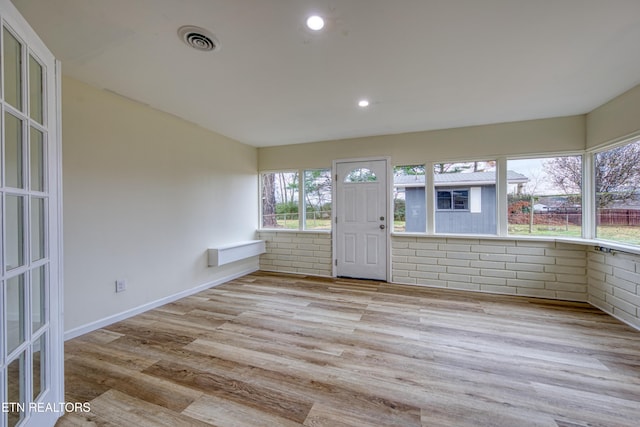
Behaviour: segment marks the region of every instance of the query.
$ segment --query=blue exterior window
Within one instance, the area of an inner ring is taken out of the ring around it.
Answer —
[[[437,210],[469,210],[469,192],[467,188],[463,190],[437,190]]]

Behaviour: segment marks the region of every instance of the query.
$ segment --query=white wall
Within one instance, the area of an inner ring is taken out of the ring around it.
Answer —
[[[207,248],[254,238],[258,222],[257,150],[172,116],[65,77],[62,92],[64,205],[65,330],[71,330],[189,289],[258,267],[257,257],[218,268],[207,267]],[[116,294],[114,281],[121,278],[128,279],[128,291]]]
[[[293,145],[260,148],[258,152],[259,160],[259,170],[264,171],[269,170],[329,167],[335,159],[375,156],[390,156],[393,165],[417,164],[422,162],[456,160],[487,160],[503,155],[517,155],[553,152],[579,152],[585,149],[585,115],[558,118],[526,121],[441,130],[368,137]]]
[[[608,142],[621,139],[627,137],[640,131],[640,85],[635,87],[594,110],[587,115],[587,148],[593,148]]]

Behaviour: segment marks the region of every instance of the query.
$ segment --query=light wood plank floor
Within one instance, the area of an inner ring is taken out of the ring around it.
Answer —
[[[586,304],[412,287],[375,282],[255,273],[66,342],[66,400],[91,403],[90,414],[69,414],[59,421],[58,426],[336,426],[558,426],[640,426],[640,333]]]

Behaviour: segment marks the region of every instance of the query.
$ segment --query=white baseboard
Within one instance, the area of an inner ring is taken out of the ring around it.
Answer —
[[[258,271],[258,268],[250,268],[198,286],[142,305],[137,307],[72,329],[64,332],[64,341],[69,340],[117,322],[177,300],[197,293],[202,291],[225,283],[248,274]]]

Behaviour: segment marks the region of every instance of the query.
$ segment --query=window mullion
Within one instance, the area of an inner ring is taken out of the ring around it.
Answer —
[[[298,229],[303,231],[306,217],[306,207],[304,202],[305,192],[305,175],[303,169],[299,169],[298,172],[298,210],[299,214],[298,215]]]
[[[596,223],[595,219],[596,213],[595,181],[594,158],[594,153],[588,152],[583,155],[582,164],[582,220],[583,224],[582,231],[582,237],[586,239],[592,239],[596,237]]]
[[[508,236],[508,205],[507,194],[508,190],[507,177],[507,161],[506,157],[499,157],[497,160],[496,171],[496,203],[497,215],[496,213],[497,236]]]
[[[435,212],[437,208],[437,202],[435,198],[434,177],[434,162],[427,162],[425,165],[425,188],[426,192],[425,196],[426,208],[426,234],[435,234]]]

